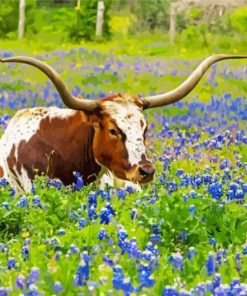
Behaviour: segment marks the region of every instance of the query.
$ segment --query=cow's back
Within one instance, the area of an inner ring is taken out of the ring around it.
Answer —
[[[92,181],[90,175],[92,171],[98,173],[99,167],[94,161],[92,153],[93,129],[85,124],[85,116],[82,112],[52,107],[53,108],[34,108],[21,110],[17,112],[10,122],[1,140],[2,150],[1,154],[3,165],[4,174],[7,178],[12,186],[18,190],[30,191],[32,186],[32,181],[36,173],[40,174],[44,173],[53,178],[59,178],[67,185],[73,183],[74,179],[73,175],[73,171],[77,171],[82,172],[87,183]]]

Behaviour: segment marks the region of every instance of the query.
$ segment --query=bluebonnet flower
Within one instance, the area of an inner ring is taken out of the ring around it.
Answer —
[[[73,174],[75,177],[76,178],[76,182],[73,186],[74,191],[80,191],[84,186],[83,178],[82,177],[80,173],[78,172],[73,172]]]
[[[86,226],[87,222],[85,218],[80,218],[78,222],[79,223],[78,228],[80,230],[84,228]]]
[[[91,220],[97,219],[98,216],[96,211],[96,207],[93,205],[91,205],[88,210],[88,219]]]
[[[9,251],[9,249],[8,244],[0,243],[0,251],[3,253],[8,253]]]
[[[53,289],[55,293],[59,293],[63,291],[63,289],[62,285],[60,281],[56,281],[53,286]]]
[[[243,190],[239,189],[238,189],[235,194],[235,198],[239,201],[244,201],[244,194]]]
[[[219,183],[214,183],[210,184],[210,185],[208,190],[210,194],[213,199],[217,199],[217,200],[221,198],[223,195],[222,189],[222,185]]]
[[[132,285],[131,280],[130,278],[124,278],[122,285],[122,289],[124,293],[125,296],[132,295],[130,294],[135,293],[139,290],[137,288]]]
[[[140,266],[138,270],[138,275],[141,288],[146,287],[144,286],[148,287],[149,286],[151,285],[148,285],[146,286],[146,281],[148,281],[152,273],[152,269],[151,265],[146,263],[140,262]],[[154,285],[154,280],[153,283]],[[150,282],[148,283],[150,284]]]
[[[114,211],[113,207],[112,207],[110,202],[106,202],[106,206],[105,206],[109,214],[110,215],[114,216],[115,215],[115,211]]]
[[[227,193],[227,199],[228,201],[232,201],[234,198],[235,200],[236,192],[233,190],[229,189]]]
[[[116,192],[119,200],[125,200],[126,196],[126,194],[125,190],[121,189],[117,189]]]
[[[181,271],[183,270],[183,256],[178,252],[169,257],[169,262],[172,262],[174,267],[177,269]]]
[[[9,257],[8,260],[7,264],[8,266],[9,271],[10,270],[16,268],[17,267],[17,263],[15,259],[11,257]]]
[[[184,171],[183,169],[177,169],[176,174],[177,177],[179,177],[183,175]]]
[[[89,279],[89,275],[90,269],[89,264],[87,263],[83,260],[82,259],[77,269],[77,272],[74,281],[75,285],[80,286],[84,286]]]
[[[229,184],[231,185],[229,186],[231,191],[232,189],[235,194],[239,188],[238,184],[234,182],[233,182]]]
[[[21,253],[24,259],[24,260],[28,260],[29,258],[29,246],[25,245],[23,247],[22,245]]]
[[[54,246],[60,244],[60,240],[55,236],[50,239],[50,244]]]
[[[220,286],[222,282],[222,278],[221,274],[215,274],[213,278],[212,283],[213,289],[214,289],[219,286]]]
[[[132,188],[134,187],[128,186],[125,188],[125,191],[129,193],[130,194],[132,194],[136,191]]]
[[[114,265],[114,263],[112,259],[110,259],[110,257],[108,253],[106,253],[103,257],[103,262],[105,262],[108,266],[113,267]]]
[[[71,244],[70,247],[70,253],[72,254],[76,254],[80,251],[79,250],[75,244]]]
[[[225,264],[227,259],[225,257],[227,253],[227,251],[223,249],[218,249],[216,253],[215,261],[216,261],[217,266],[222,265],[224,262]]]
[[[73,211],[71,212],[70,213],[70,217],[72,221],[77,221],[78,219],[78,214]]]
[[[39,209],[37,208],[44,209],[46,208],[42,206],[41,201],[38,195],[35,195],[32,200],[32,207],[35,209]]]
[[[51,181],[50,179],[47,185],[47,187],[53,187],[59,190],[61,190],[63,183],[58,179],[52,179]]]
[[[33,283],[32,283],[28,286],[29,292],[24,294],[26,296],[41,296],[41,295],[38,291],[38,287]]]
[[[128,238],[128,233],[125,229],[121,227],[119,230],[117,235],[118,239],[123,241],[124,240],[127,238]]]
[[[242,189],[244,193],[247,193],[247,183],[243,183],[245,184],[242,184]]]
[[[7,181],[8,180],[4,178],[0,178],[0,187],[6,187],[8,183]]]
[[[122,288],[124,277],[123,271],[121,266],[119,265],[115,265],[117,266],[113,267],[113,278],[112,276],[113,287],[118,290],[122,289]]]
[[[179,296],[179,293],[177,291],[175,287],[172,287],[168,286],[164,288],[162,292],[162,296]]]
[[[16,287],[19,289],[24,289],[25,283],[25,276],[21,274],[17,276],[16,281]]]
[[[110,219],[109,215],[110,216],[108,211],[107,208],[103,207],[101,210],[100,217],[101,221],[100,219],[100,224],[109,224],[110,220]]]
[[[31,284],[32,283],[35,281],[39,281],[40,273],[40,269],[37,267],[32,267],[30,272],[29,275],[28,280]]]
[[[99,240],[103,240],[109,238],[107,233],[105,229],[103,228],[101,228],[98,234],[98,238]]]
[[[157,244],[161,243],[161,234],[151,234],[150,237],[150,241],[154,243],[158,243]]]
[[[214,246],[215,247],[217,242],[215,238],[210,238],[209,240],[209,244]]]
[[[12,288],[8,287],[0,287],[0,296],[8,296],[9,294],[12,290]]]
[[[195,215],[196,213],[196,209],[195,205],[190,205],[188,210],[190,214],[191,214]]]
[[[235,257],[236,269],[239,273],[240,272],[242,268],[241,263],[241,254],[239,253],[237,253]]]
[[[228,295],[231,293],[231,289],[229,285],[225,284],[220,284],[219,286],[215,288],[214,293],[215,296]]]
[[[4,208],[4,209],[8,211],[9,209],[9,203],[7,202],[3,202],[2,205]]]
[[[97,207],[97,196],[95,192],[90,192],[88,195],[88,208],[92,207],[90,206]]]
[[[186,231],[182,231],[178,238],[180,240],[185,240],[188,236],[188,232]]]
[[[16,203],[16,207],[28,208],[29,207],[28,200],[26,196],[20,196],[20,198],[18,202]]]
[[[195,190],[191,190],[189,193],[189,196],[193,198],[196,198],[197,196],[197,192]]]
[[[210,252],[208,255],[208,258],[206,263],[207,275],[210,276],[214,273],[216,268],[215,263],[215,258],[214,254]]]
[[[12,198],[15,194],[15,192],[14,188],[10,187],[9,191],[10,189],[10,195]]]
[[[62,236],[66,234],[66,231],[63,229],[59,229],[57,233],[57,235]]]
[[[197,252],[194,247],[189,247],[188,252],[188,259],[192,259],[197,253]]]
[[[132,220],[138,217],[138,210],[135,208],[134,207],[131,211],[130,216]]]

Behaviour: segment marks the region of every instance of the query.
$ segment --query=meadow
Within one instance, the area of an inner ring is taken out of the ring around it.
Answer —
[[[0,179],[0,295],[181,295],[247,295],[247,135],[246,131],[247,111],[247,60],[232,61],[228,60],[214,65],[206,74],[197,87],[183,100],[171,106],[144,112],[149,123],[148,148],[150,157],[156,165],[157,171],[154,181],[137,193],[132,188],[122,189],[109,188],[100,191],[95,185],[84,186],[82,177],[75,173],[75,185],[67,189],[57,180],[48,180],[45,176],[35,179],[32,193],[21,195],[14,192],[5,179]],[[96,46],[92,48],[77,46],[72,48],[66,47],[52,51],[48,48],[38,51],[34,44],[32,48],[19,49],[11,43],[3,43],[0,50],[0,56],[27,55],[42,59],[54,67],[68,84],[74,95],[81,95],[87,98],[102,98],[110,94],[125,92],[139,96],[159,93],[177,87],[206,55],[187,55],[184,49],[176,56],[172,54],[168,57],[162,54],[162,44],[155,42],[149,46],[126,48],[125,52],[118,48]],[[4,130],[14,113],[21,108],[40,106],[63,106],[60,98],[52,85],[42,73],[28,65],[0,64],[0,135]]]

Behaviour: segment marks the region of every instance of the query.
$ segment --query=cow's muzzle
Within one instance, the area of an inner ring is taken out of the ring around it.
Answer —
[[[142,162],[144,163],[139,163],[139,164],[134,166],[129,174],[127,174],[127,178],[132,181],[137,182],[141,184],[144,184],[149,182],[152,181],[155,173],[155,169],[154,165],[150,162]]]

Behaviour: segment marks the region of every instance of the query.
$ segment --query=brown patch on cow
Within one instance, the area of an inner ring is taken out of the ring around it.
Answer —
[[[3,178],[4,174],[3,168],[0,166],[0,178]]]
[[[94,128],[85,124],[85,113],[77,111],[72,116],[65,118],[52,118],[46,117],[41,120],[39,129],[28,141],[22,140],[18,146],[18,152],[17,169],[18,173],[21,173],[21,164],[27,172],[30,179],[34,179],[35,171],[38,171],[38,174],[45,173],[51,178],[58,178],[66,185],[72,184],[76,180],[72,173],[76,171],[81,173],[86,184],[93,182],[96,178],[100,170],[100,166],[95,161],[92,149],[93,144]]]
[[[21,168],[21,164],[17,162],[16,156],[15,155],[16,147],[14,143],[11,149],[10,153],[7,158],[8,167],[12,174],[15,178],[15,182],[18,184],[21,189],[23,189],[21,184],[16,173],[15,168],[20,173]]]
[[[115,124],[115,129],[119,131],[119,135],[113,136],[109,135],[109,129],[111,129],[114,122],[108,114],[104,114],[101,122],[101,126],[95,129],[95,133],[93,145],[93,149],[95,157],[99,163],[107,167],[111,171],[119,178],[126,179],[126,172],[129,168],[128,157],[128,153],[125,144],[125,137]]]
[[[115,95],[111,95],[103,98],[99,101],[102,102],[109,101],[113,100],[118,97],[121,97],[121,94],[113,94]]]

